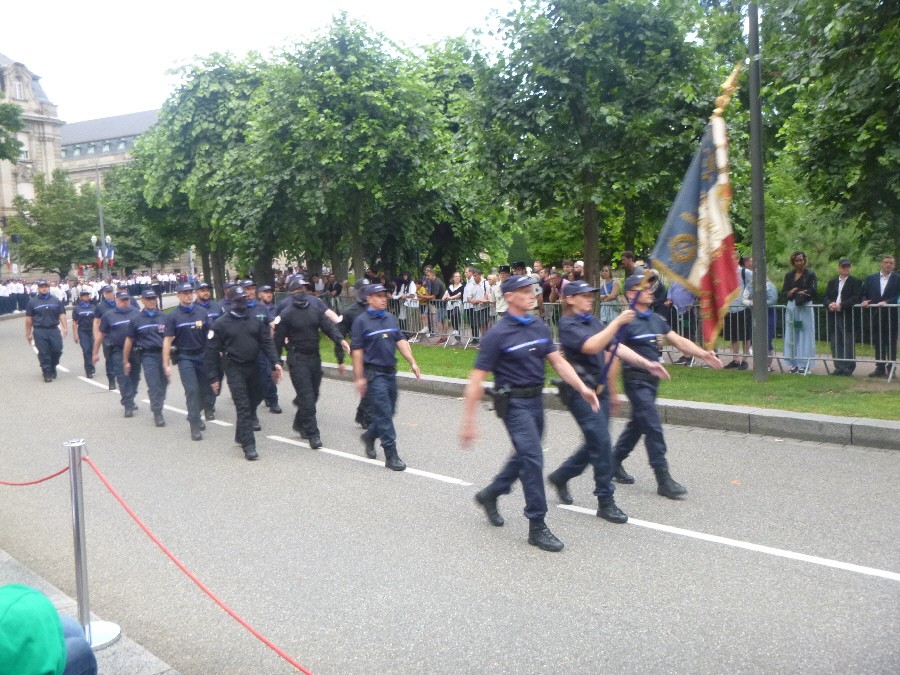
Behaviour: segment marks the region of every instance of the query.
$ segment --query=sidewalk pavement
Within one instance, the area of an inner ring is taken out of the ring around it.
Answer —
[[[99,675],[179,675],[172,668],[123,634],[117,641],[95,653],[98,664]],[[77,618],[77,602],[8,555],[4,550],[0,549],[0,585],[13,584],[22,584],[37,589],[49,598],[59,613]],[[93,621],[100,619],[92,614]]]
[[[669,424],[847,445],[853,445],[885,449],[900,450],[900,422],[867,418],[835,416],[782,410],[665,399],[657,399],[657,405],[662,422]],[[411,373],[397,372],[398,387],[410,391],[462,398],[467,380],[437,376],[424,376],[418,381]],[[543,399],[546,408],[564,410],[555,388],[544,388]],[[350,367],[344,376],[339,373],[336,364],[322,363],[326,378],[352,380]],[[618,417],[630,417],[630,406],[626,397],[619,394],[620,404]]]

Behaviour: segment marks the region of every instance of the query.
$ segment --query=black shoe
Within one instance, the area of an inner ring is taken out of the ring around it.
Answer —
[[[86,377],[89,379],[93,379],[94,375],[93,371],[90,371],[86,373]]]
[[[723,367],[723,369],[738,369],[740,366],[740,362],[736,360],[732,360],[732,361]]]
[[[317,434],[309,438],[309,444],[311,449],[318,449],[324,446],[320,438]]]
[[[475,494],[474,499],[484,510],[491,525],[498,527],[503,526],[505,522],[497,508],[497,497],[489,494],[485,489]]]
[[[547,479],[548,483],[554,487],[558,495],[559,501],[567,505],[571,505],[574,501],[568,489],[566,481],[561,481],[556,477],[555,472],[548,475]]]
[[[738,370],[748,370],[749,366],[749,365],[746,361],[742,361],[738,367]]]
[[[195,426],[201,431],[205,431],[207,427],[205,423],[202,419],[198,419],[197,423]]]
[[[360,437],[365,447],[365,452],[366,456],[372,459],[376,459],[375,439],[370,439],[364,432]]]
[[[548,552],[559,552],[564,548],[564,544],[552,533],[546,525],[542,523],[538,526],[532,525],[529,532],[528,543]]]
[[[108,381],[108,388],[111,392],[112,391],[116,390],[116,382],[114,378],[109,378]]]
[[[206,420],[208,421],[212,421],[216,419],[215,410],[212,408],[207,408],[209,409],[205,409],[204,414]]]
[[[199,441],[203,440],[202,432],[200,427],[191,427],[191,439],[194,441]]]
[[[43,377],[43,381],[46,383],[48,383],[52,382],[52,376],[48,375],[44,375]]]
[[[613,479],[620,484],[634,484],[635,480],[633,476],[626,472],[620,462],[616,462]]]
[[[628,517],[615,503],[611,497],[598,500],[598,507],[597,516],[615,524],[623,524],[627,522]]]
[[[393,471],[403,471],[407,468],[405,463],[395,454],[387,457],[385,463],[385,467]]]
[[[272,404],[269,406],[269,411],[274,414],[282,414],[283,410],[277,402]]]
[[[885,370],[879,368],[875,368],[877,369],[868,375],[868,377],[872,378],[876,378],[885,377],[887,376]]]
[[[673,480],[669,472],[668,468],[654,468],[658,484],[658,495],[673,499],[677,499],[687,494],[687,489]]]
[[[252,427],[253,431],[261,431],[261,426],[260,422],[258,418],[254,418],[252,421]]]
[[[135,408],[133,407],[127,407],[125,408],[124,417],[127,418],[132,418],[134,414]]]
[[[243,449],[246,459],[252,461],[258,459],[258,455],[255,446],[249,446]]]
[[[166,423],[161,412],[155,412],[154,415],[154,422],[156,427],[165,427]]]
[[[51,375],[52,379],[57,379],[58,374],[56,368],[53,368]]]

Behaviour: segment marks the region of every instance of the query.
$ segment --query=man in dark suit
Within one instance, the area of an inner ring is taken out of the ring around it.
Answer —
[[[844,258],[839,261],[838,276],[828,282],[824,298],[827,309],[827,326],[835,368],[831,375],[850,376],[855,369],[855,344],[857,337],[854,332],[853,317],[853,307],[861,302],[863,284],[861,280],[851,275],[851,260]]]
[[[871,323],[871,332],[877,362],[875,371],[869,377],[886,377],[892,362],[896,361],[898,321],[898,309],[896,305],[900,296],[900,275],[894,272],[895,260],[892,255],[884,255],[880,264],[880,272],[866,277],[863,288],[862,307],[873,306],[867,318]]]

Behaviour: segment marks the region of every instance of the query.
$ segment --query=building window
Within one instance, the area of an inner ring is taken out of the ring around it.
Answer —
[[[17,139],[21,144],[20,148],[19,159],[25,160],[29,160],[29,148],[28,135],[21,133],[17,134]]]
[[[75,146],[73,150],[73,156],[77,157],[81,155],[81,150],[80,146]]]
[[[87,152],[90,155],[95,154],[95,145],[91,143],[88,147]]]
[[[17,100],[25,100],[24,90],[24,86],[21,80],[17,78],[14,82],[14,98]]]
[[[106,153],[110,151],[110,144],[108,141],[103,143],[102,148],[102,153]]]
[[[66,158],[67,154],[67,150],[66,148],[62,148],[61,151],[61,156],[64,160]]]
[[[120,139],[117,146],[119,150],[123,150],[126,149],[126,139]]]

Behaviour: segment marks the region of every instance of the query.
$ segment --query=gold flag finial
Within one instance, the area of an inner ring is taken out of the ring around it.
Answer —
[[[713,112],[713,116],[721,116],[728,105],[732,97],[738,88],[737,83],[741,70],[741,65],[738,63],[726,81],[721,85],[722,93],[715,101],[716,108]]]

